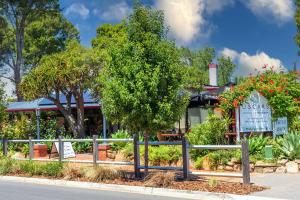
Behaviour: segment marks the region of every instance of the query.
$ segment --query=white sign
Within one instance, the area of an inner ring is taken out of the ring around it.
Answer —
[[[274,136],[279,135],[286,134],[288,131],[288,122],[287,117],[281,117],[283,118],[278,118],[277,121],[274,122],[274,127],[273,134]]]
[[[75,157],[75,153],[72,146],[71,142],[63,142],[64,146],[64,153],[63,151],[64,155],[64,158],[70,158]],[[57,150],[58,153],[60,153],[59,150],[59,143],[57,142],[55,142],[55,146]]]
[[[249,97],[248,97],[247,101],[240,106],[240,132],[256,132],[273,131],[272,126],[271,114],[271,110],[269,105],[267,99],[261,95],[256,91],[253,91]]]

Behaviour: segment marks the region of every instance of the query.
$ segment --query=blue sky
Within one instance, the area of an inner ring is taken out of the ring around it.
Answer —
[[[166,24],[170,29],[169,37],[174,40],[178,45],[187,46],[194,49],[198,49],[207,46],[214,47],[219,55],[230,56],[238,66],[237,74],[244,75],[254,72],[254,69],[266,64],[273,66],[278,70],[287,69],[291,69],[294,62],[298,62],[300,70],[300,60],[297,55],[297,47],[294,41],[296,30],[294,19],[294,7],[293,0],[144,0],[143,3],[165,11]],[[82,44],[86,46],[90,46],[90,41],[95,36],[97,27],[104,23],[117,23],[131,12],[132,6],[132,1],[122,0],[61,0],[61,5],[64,15],[79,29]]]

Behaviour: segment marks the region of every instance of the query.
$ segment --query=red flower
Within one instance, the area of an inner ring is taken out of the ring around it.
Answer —
[[[269,92],[272,93],[275,91],[271,89],[270,88]]]
[[[238,103],[239,103],[237,99],[234,99],[233,101],[233,105],[236,109],[238,107]]]
[[[273,85],[275,83],[273,82],[275,81],[271,80],[268,82]]]

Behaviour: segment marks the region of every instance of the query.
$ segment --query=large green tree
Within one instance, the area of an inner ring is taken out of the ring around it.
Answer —
[[[162,129],[169,128],[181,117],[186,107],[187,101],[187,96],[184,90],[185,76],[185,71],[180,59],[180,55],[175,43],[167,39],[164,24],[163,12],[136,4],[134,7],[133,12],[125,23],[126,27],[122,28],[120,32],[126,31],[126,34],[122,34],[122,40],[116,32],[123,25],[107,26],[98,29],[97,37],[93,42],[93,46],[97,47],[97,41],[103,41],[107,39],[114,42],[104,42],[110,44],[106,49],[109,55],[110,61],[97,81],[102,85],[101,95],[101,99],[104,106],[103,109],[104,113],[109,120],[114,123],[118,123],[133,132],[143,133],[145,137],[145,170],[147,173],[148,165],[148,138],[149,134],[153,134]],[[109,26],[109,31],[100,31],[107,30]]]
[[[84,100],[83,96],[92,86],[96,77],[97,77],[104,63],[103,57],[99,54],[96,56],[93,50],[82,47],[77,41],[71,41],[68,45],[65,51],[49,55],[42,58],[37,67],[33,69],[26,75],[24,77],[20,85],[20,89],[25,97],[30,99],[43,97],[52,101],[57,107],[63,115],[68,123],[75,137],[84,137],[85,133],[84,126]],[[76,103],[76,115],[72,114],[71,101],[73,97]],[[66,98],[66,105],[63,105],[60,100],[60,95],[63,94]]]
[[[61,50],[66,45],[63,41],[67,38],[71,38],[78,37],[78,31],[76,34],[76,29],[63,18],[59,8],[58,0],[0,0],[0,12],[1,30],[0,36],[6,40],[0,42],[0,57],[1,77],[9,79],[15,86],[15,91],[18,101],[22,100],[22,96],[17,86],[21,81],[22,76],[28,68],[33,67],[43,55]]]

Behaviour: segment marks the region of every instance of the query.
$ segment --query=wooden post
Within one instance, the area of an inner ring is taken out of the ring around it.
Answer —
[[[64,144],[62,140],[64,138],[61,136],[60,135],[58,139],[59,141],[59,162],[62,162],[64,158]]]
[[[8,139],[7,138],[3,138],[2,140],[2,144],[3,156],[7,156],[8,152]]]
[[[242,142],[242,167],[243,179],[243,183],[249,185],[250,183],[250,170],[249,153],[249,146],[248,141],[247,139],[243,139]]]
[[[183,168],[183,176],[185,180],[188,179],[189,169],[189,163],[188,148],[188,142],[184,135],[182,138],[182,152]]]
[[[139,144],[138,145],[139,140],[139,136],[138,134],[134,134],[134,142],[133,140],[134,148],[134,166],[135,178],[137,179],[141,178],[140,169],[140,159]]]
[[[96,140],[98,139],[98,135],[93,135],[93,164],[95,168],[97,166],[98,156],[98,142]]]
[[[30,136],[29,139],[29,158],[30,160],[34,158],[34,145],[32,141],[33,138]]]

